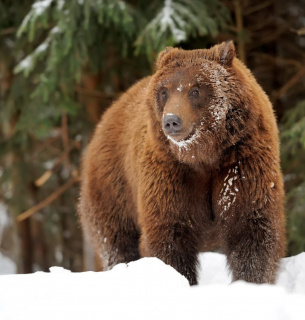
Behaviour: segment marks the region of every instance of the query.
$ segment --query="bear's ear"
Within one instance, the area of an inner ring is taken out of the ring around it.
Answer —
[[[174,53],[179,49],[171,47],[166,47],[164,50],[159,53],[156,63],[156,69],[160,69],[161,68],[173,60],[174,56]]]
[[[233,60],[236,55],[235,47],[233,41],[228,41],[224,42],[220,43],[222,44],[217,45],[213,48],[216,52],[216,56],[219,63],[225,66],[231,66]]]

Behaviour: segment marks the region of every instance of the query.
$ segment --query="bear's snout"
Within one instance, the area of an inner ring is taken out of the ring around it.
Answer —
[[[164,117],[163,124],[163,128],[165,132],[172,135],[174,134],[178,134],[181,132],[182,126],[182,120],[178,115],[172,114],[168,114]]]

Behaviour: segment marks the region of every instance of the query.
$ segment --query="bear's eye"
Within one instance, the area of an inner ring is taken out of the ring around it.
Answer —
[[[190,90],[192,91],[189,92],[189,96],[195,97],[199,96],[199,92],[198,88],[194,88]]]
[[[161,97],[164,102],[168,99],[168,91],[165,89],[161,91]]]

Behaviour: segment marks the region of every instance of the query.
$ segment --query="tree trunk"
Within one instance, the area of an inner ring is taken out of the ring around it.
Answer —
[[[84,102],[89,116],[89,119],[95,124],[99,122],[101,114],[100,102],[100,98],[97,97],[93,95],[87,95]],[[100,75],[90,74],[92,73],[87,73],[82,76],[82,83],[84,87],[88,92],[97,90],[98,86],[100,83],[101,79]]]
[[[18,224],[18,232],[21,239],[20,244],[21,242],[21,249],[22,269],[18,271],[21,273],[32,273],[33,271],[32,265],[33,265],[32,261],[33,261],[32,253],[33,251],[31,237],[31,230],[30,219],[32,218],[29,218],[19,223]]]

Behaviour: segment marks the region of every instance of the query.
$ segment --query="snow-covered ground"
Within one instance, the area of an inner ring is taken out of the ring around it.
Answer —
[[[37,319],[41,320],[78,319],[86,320],[95,319],[167,319],[237,319],[250,320],[265,319],[272,320],[293,319],[300,320],[305,319],[305,253],[282,260],[277,285],[255,285],[239,281],[231,284],[231,279],[226,268],[226,261],[223,255],[215,253],[205,253],[200,256],[201,267],[200,284],[194,287],[189,287],[187,280],[172,268],[155,258],[145,258],[127,265],[121,264],[106,272],[96,272],[73,273],[58,267],[51,267],[51,273],[38,272],[28,275],[12,275],[0,276],[0,320]]]

